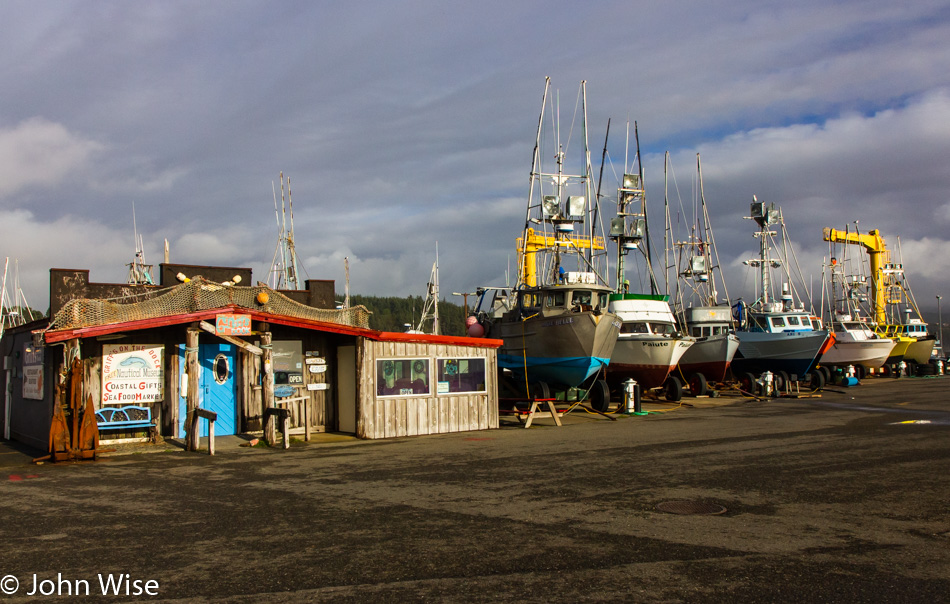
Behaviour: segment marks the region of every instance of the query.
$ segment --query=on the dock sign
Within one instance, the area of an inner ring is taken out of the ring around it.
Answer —
[[[102,396],[101,403],[105,405],[134,404],[159,401],[163,399],[163,366],[164,346],[143,344],[103,344],[102,369]]]
[[[216,314],[215,330],[217,335],[241,336],[246,335],[251,335],[251,316],[246,314]]]

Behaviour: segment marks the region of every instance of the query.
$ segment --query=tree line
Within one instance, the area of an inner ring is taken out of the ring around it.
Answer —
[[[392,332],[404,332],[408,329],[414,329],[418,326],[424,306],[425,300],[422,296],[395,297],[350,295],[350,306],[363,305],[371,312],[369,323],[371,329]],[[450,335],[461,336],[466,334],[464,309],[460,306],[450,302],[443,300],[438,302],[438,310],[440,330],[441,335]],[[431,319],[423,326],[425,333],[431,333]],[[342,300],[344,296],[337,294],[337,300]]]

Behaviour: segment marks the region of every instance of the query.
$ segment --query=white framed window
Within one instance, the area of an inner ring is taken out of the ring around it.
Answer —
[[[470,393],[485,392],[487,380],[486,373],[486,359],[478,357],[462,357],[458,358],[440,358],[436,360],[437,384],[437,394]]]
[[[424,358],[411,358],[409,359],[378,359],[376,371],[377,396],[414,396],[431,394],[430,365],[430,359]]]

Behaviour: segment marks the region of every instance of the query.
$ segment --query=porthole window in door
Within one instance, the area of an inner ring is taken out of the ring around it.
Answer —
[[[213,365],[214,377],[217,384],[225,384],[230,376],[230,370],[228,357],[223,354],[219,354],[215,359]]]

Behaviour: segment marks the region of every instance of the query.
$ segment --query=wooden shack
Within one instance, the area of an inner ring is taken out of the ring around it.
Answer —
[[[96,407],[148,406],[160,434],[167,438],[183,438],[188,412],[200,408],[216,411],[215,434],[253,434],[261,432],[266,408],[289,408],[292,434],[335,430],[368,439],[490,429],[498,426],[496,351],[501,342],[490,339],[381,332],[369,329],[366,308],[319,308],[311,304],[334,300],[318,290],[332,290],[332,282],[308,282],[309,289],[292,295],[263,286],[243,287],[207,279],[195,273],[211,273],[211,267],[192,267],[187,282],[144,287],[115,285],[113,290],[89,283],[84,271],[51,270],[51,298],[58,306],[51,319],[5,335],[0,352],[4,356],[2,421],[7,437],[45,449],[53,406],[58,403],[66,368],[74,358],[82,359],[84,396],[91,396]],[[141,430],[110,430],[103,438],[123,439],[142,438]],[[108,290],[109,297],[72,297],[60,287],[68,280],[81,295]],[[250,270],[222,267],[217,278],[245,270],[250,283]],[[179,267],[163,267],[162,274],[180,274]],[[202,421],[201,436],[208,430]]]

